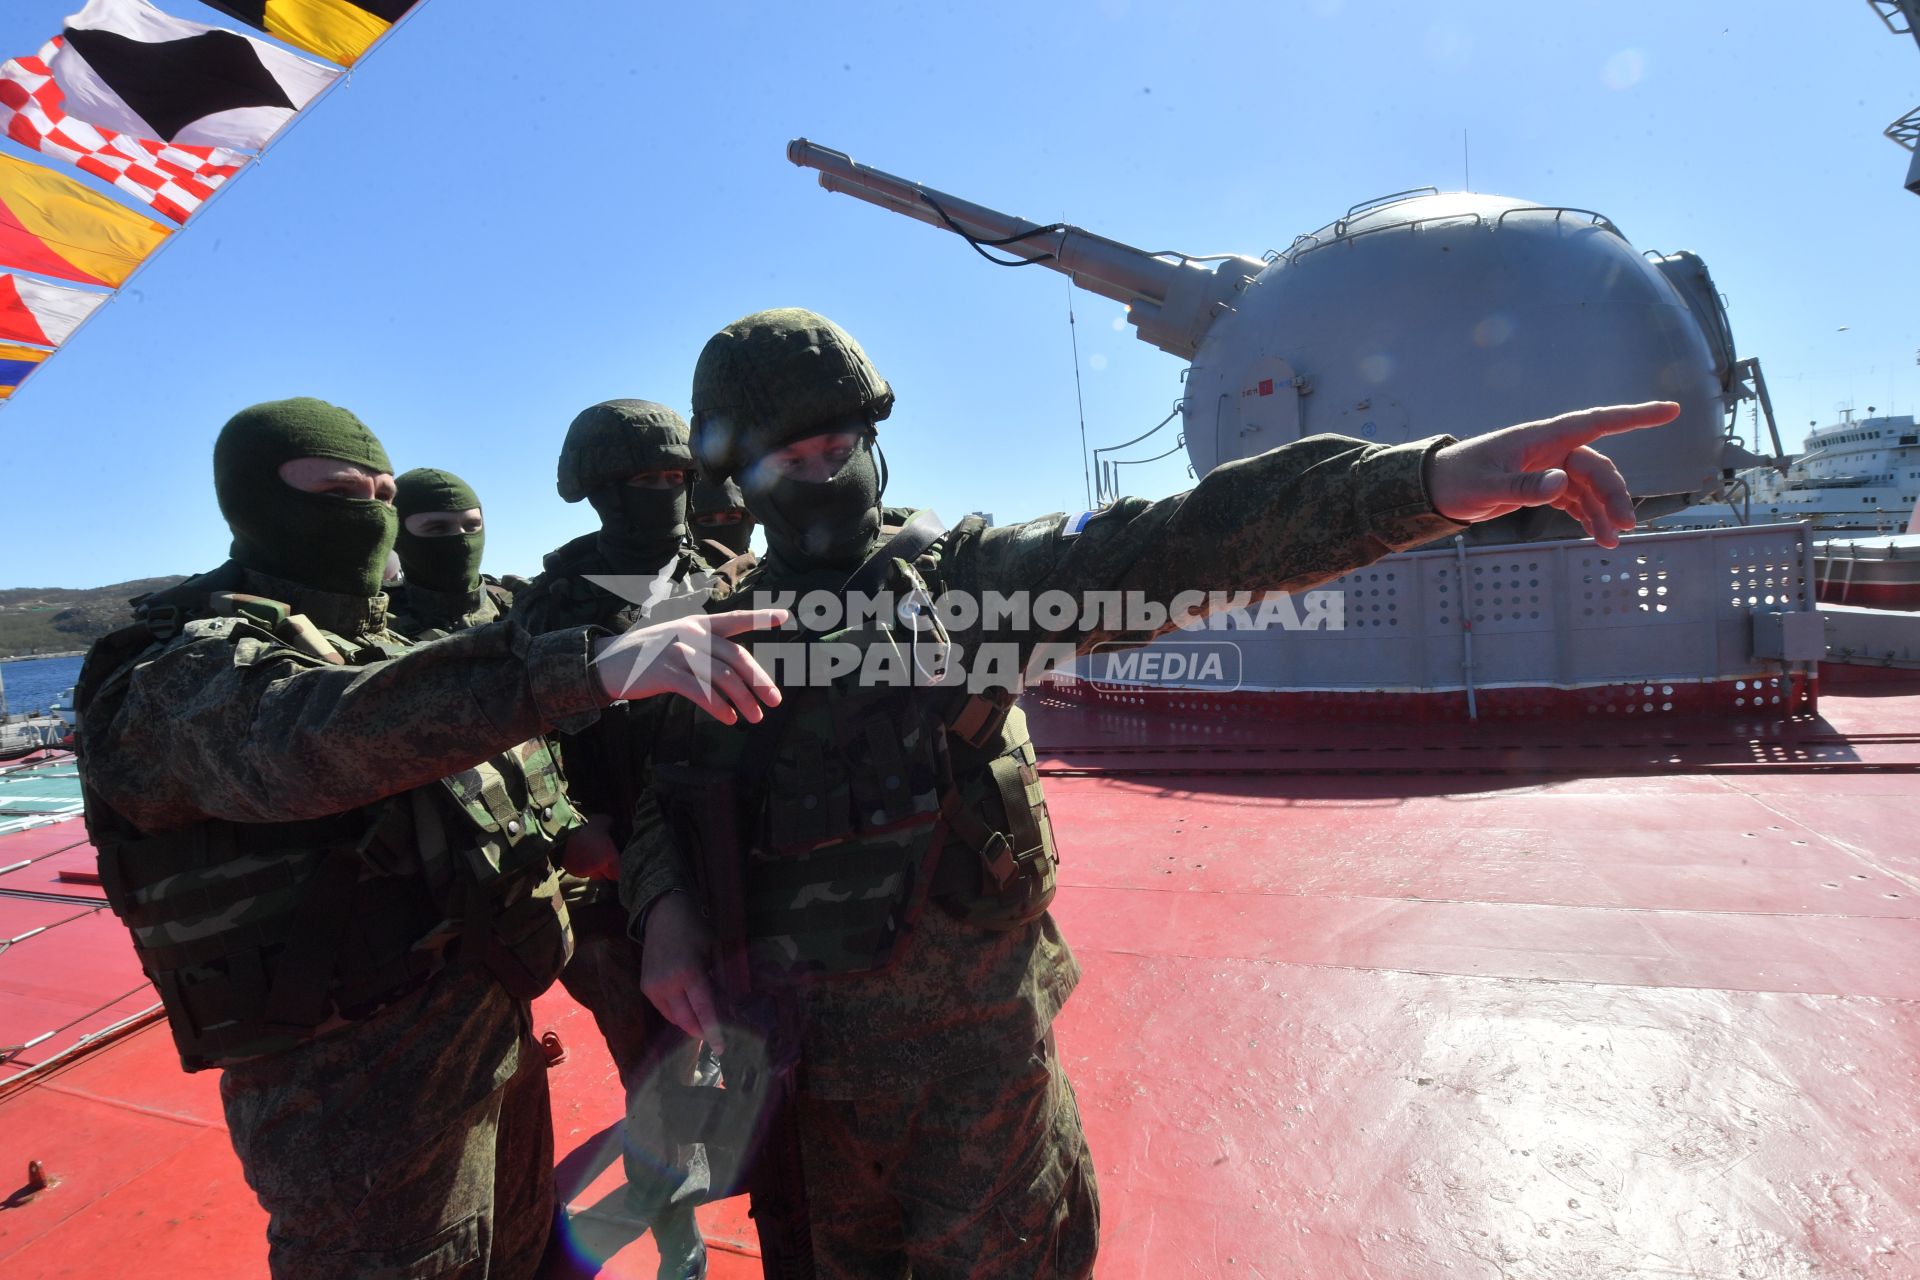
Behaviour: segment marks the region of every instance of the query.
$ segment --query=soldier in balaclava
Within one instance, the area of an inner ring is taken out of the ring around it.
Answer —
[[[631,704],[608,708],[590,723],[569,722],[558,737],[573,795],[589,823],[569,844],[563,890],[576,926],[576,954],[561,978],[569,993],[595,1016],[627,1093],[629,1114],[622,1141],[629,1209],[652,1227],[664,1280],[705,1275],[705,1251],[692,1210],[709,1192],[705,1151],[669,1142],[661,1127],[659,1092],[668,1085],[684,1085],[698,1069],[698,1046],[658,1016],[640,989],[638,946],[628,934],[615,883],[619,848],[627,841],[636,800],[647,788],[646,769],[656,728],[652,706]],[[716,590],[707,565],[685,540],[692,461],[685,420],[665,405],[624,398],[593,405],[574,417],[558,458],[556,488],[563,501],[590,503],[600,526],[547,555],[543,572],[517,597],[511,616],[534,633],[586,623],[620,631],[664,606],[698,610],[687,600]]]
[[[1079,971],[1049,911],[1058,860],[1033,746],[1016,698],[1023,674],[1108,642],[1141,644],[1182,621],[1173,602],[1307,587],[1462,527],[1447,512],[1472,520],[1572,495],[1603,541],[1633,523],[1624,485],[1587,440],[1672,417],[1672,404],[1592,412],[1452,444],[1446,437],[1391,447],[1320,435],[1214,469],[1191,491],[1156,502],[1126,498],[1102,511],[990,528],[976,514],[948,532],[931,513],[884,506],[877,426],[892,413],[895,394],[847,332],[808,310],[756,312],[718,332],[701,352],[693,378],[693,450],[710,477],[739,477],[746,503],[767,531],[769,554],[717,609],[791,591],[890,601],[860,622],[799,614],[809,659],[777,715],[749,729],[716,732],[666,707],[655,772],[663,821],[626,848],[621,875],[651,999],[690,1032],[750,1051],[797,1036],[785,1148],[761,1153],[783,1176],[751,1179],[765,1256],[810,1252],[820,1275],[998,1280],[1091,1275],[1098,1231],[1094,1170],[1050,1028]],[[791,1231],[791,1171],[804,1168],[807,1228]],[[1025,605],[1011,612],[981,608],[988,592]],[[715,956],[715,936],[745,938],[740,951]],[[732,989],[744,970],[755,999]]]
[[[571,948],[551,855],[578,824],[544,731],[616,700],[682,690],[725,719],[758,717],[736,680],[764,687],[740,649],[684,620],[614,636],[585,627],[534,638],[512,624],[477,627],[420,649],[387,627],[380,577],[398,528],[390,463],[377,437],[349,411],[307,397],[253,406],[226,423],[214,447],[215,490],[233,536],[229,563],[139,602],[133,622],[94,644],[78,687],[80,774],[103,886],[158,991],[185,1069],[219,1068],[226,1123],[245,1176],[269,1214],[270,1267],[275,1277],[468,1273],[531,1280],[540,1265],[553,1218],[552,1131],[543,1054],[530,1038],[530,1000],[555,978]],[[683,662],[686,646],[704,647],[731,675]]]
[[[596,579],[664,576],[663,587],[697,574],[699,560],[686,554],[687,495],[694,471],[685,421],[669,407],[642,400],[624,399],[598,403],[579,413],[569,426],[558,458],[556,489],[566,503],[588,502],[599,518],[599,526],[545,556],[544,571],[523,594],[516,612],[534,621],[536,629],[577,617],[633,616],[653,597],[647,590],[628,589],[631,600]]]
[[[689,513],[697,548],[706,559],[717,566],[751,555],[751,539],[756,523],[735,480],[716,481],[700,474],[695,480],[689,504]],[[743,564],[740,573],[752,565]]]
[[[497,620],[511,606],[512,594],[497,581],[480,573],[486,538],[484,516],[478,495],[463,479],[444,469],[416,468],[397,477],[395,506],[399,522],[396,549],[405,577],[393,595],[392,628],[420,642]]]

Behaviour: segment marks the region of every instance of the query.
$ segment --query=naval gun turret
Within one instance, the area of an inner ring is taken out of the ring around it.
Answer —
[[[1705,265],[1695,254],[1643,255],[1601,214],[1491,195],[1421,189],[1354,206],[1332,223],[1267,256],[1152,254],[1067,224],[1037,224],[855,162],[847,155],[801,139],[788,146],[791,162],[820,171],[820,185],[956,233],[974,245],[1060,270],[1082,288],[1123,303],[1141,340],[1191,362],[1179,408],[1195,474],[1310,434],[1335,432],[1390,444],[1446,432],[1461,437],[1590,405],[1666,398],[1683,405],[1674,423],[1600,443],[1626,477],[1645,520],[1721,495],[1739,470],[1770,460],[1748,451],[1732,431],[1736,406],[1755,397],[1771,432],[1772,414],[1757,360],[1738,358],[1725,311]],[[1482,541],[1569,535],[1577,528],[1559,512],[1540,508],[1475,528]]]

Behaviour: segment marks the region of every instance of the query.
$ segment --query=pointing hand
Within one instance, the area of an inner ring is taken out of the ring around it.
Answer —
[[[1492,519],[1523,507],[1551,505],[1573,516],[1602,547],[1617,547],[1620,533],[1635,526],[1632,497],[1615,464],[1589,445],[1607,435],[1662,425],[1676,418],[1681,407],[1670,400],[1581,410],[1547,420],[1517,425],[1446,446],[1433,456],[1428,482],[1431,501],[1437,513],[1465,524]]]
[[[781,625],[789,617],[786,610],[764,609],[694,615],[636,628],[594,641],[594,668],[608,701],[633,700],[668,693],[684,696],[723,723],[732,724],[743,717],[750,723],[761,722],[764,707],[778,706],[781,692],[750,652],[726,637]]]

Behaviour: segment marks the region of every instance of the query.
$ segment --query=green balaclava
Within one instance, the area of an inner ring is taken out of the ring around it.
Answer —
[[[858,564],[872,546],[881,525],[880,498],[883,487],[875,456],[875,424],[890,415],[895,395],[855,339],[827,317],[800,308],[779,308],[750,314],[713,335],[697,360],[693,382],[693,446],[706,474],[718,479],[740,475],[748,509],[766,528],[770,549],[777,558],[803,570]],[[860,431],[862,445],[837,474],[825,483],[780,478],[753,464],[795,441],[834,431]]]
[[[678,470],[690,474],[693,463],[686,422],[669,407],[642,400],[623,399],[603,402],[581,412],[570,425],[559,459],[557,489],[565,502],[587,499],[601,519],[598,547],[611,565],[623,571],[653,572],[678,553],[687,530],[686,485],[661,490],[627,485],[627,478],[651,470]]]
[[[449,593],[472,591],[479,586],[485,531],[428,537],[410,532],[405,524],[411,515],[435,513],[460,513],[481,507],[477,494],[461,478],[448,471],[420,467],[397,477],[396,509],[400,524],[396,545],[407,583],[430,591]]]
[[[738,485],[732,478],[717,482],[703,475],[695,480],[689,502],[689,514],[697,537],[720,544],[737,556],[748,552],[756,521],[748,510]],[[738,518],[725,522],[708,523],[709,519],[732,512]]]
[[[798,570],[857,567],[875,543],[881,527],[881,485],[871,431],[866,432],[845,464],[827,481],[810,481],[777,475],[768,468],[750,468],[744,478],[744,494],[749,511],[766,527],[770,552]]]
[[[219,507],[233,534],[231,557],[246,568],[328,592],[367,598],[380,593],[383,567],[395,540],[398,521],[395,509],[383,501],[301,492],[279,476],[280,465],[297,458],[322,457],[356,464],[376,473],[391,473],[391,463],[378,438],[351,412],[314,398],[303,397],[254,405],[239,412],[222,428],[214,447],[214,478]]]

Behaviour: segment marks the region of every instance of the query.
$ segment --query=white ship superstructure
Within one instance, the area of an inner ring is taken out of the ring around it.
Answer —
[[[1839,423],[1811,432],[1803,453],[1792,462],[1785,476],[1764,467],[1743,474],[1751,490],[1750,506],[1735,493],[1734,505],[1750,523],[1807,520],[1817,528],[1894,530],[1902,527],[1920,497],[1920,428],[1912,415],[1872,416],[1854,421],[1849,411]],[[1717,504],[1685,514],[1697,516],[1714,512]]]
[[[1920,431],[1911,415],[1862,417],[1857,423],[1848,416],[1807,436],[1807,450],[1793,461],[1777,496],[1783,518],[1802,518],[1828,528],[1862,528],[1903,522],[1920,497]]]

